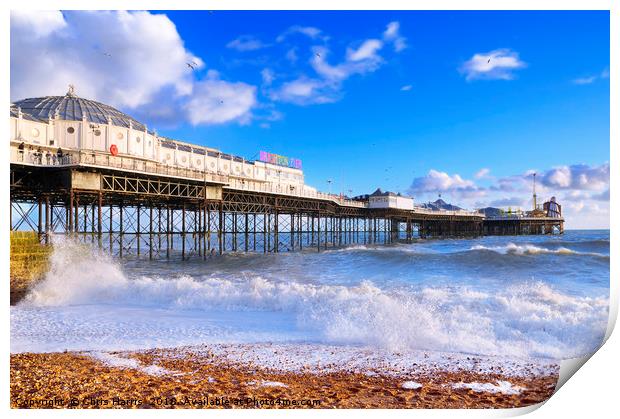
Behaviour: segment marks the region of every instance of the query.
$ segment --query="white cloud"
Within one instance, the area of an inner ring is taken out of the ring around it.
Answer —
[[[345,80],[355,74],[362,74],[375,71],[379,68],[383,61],[381,57],[376,54],[376,49],[369,55],[369,49],[365,49],[362,53],[358,55],[354,53],[356,60],[352,60],[351,54],[347,54],[347,60],[333,66],[326,61],[330,51],[324,47],[313,47],[314,54],[311,61],[311,65],[317,73],[326,79],[331,81],[338,82]]]
[[[476,179],[480,179],[484,178],[488,176],[490,172],[490,169],[487,168],[483,168],[474,174],[474,176]]]
[[[473,56],[461,66],[460,71],[465,74],[466,80],[483,79],[496,79],[509,80],[514,78],[514,71],[525,67],[527,64],[519,59],[519,54],[509,49],[499,49],[485,53],[478,53]]]
[[[221,80],[213,69],[202,82],[198,77],[205,66],[202,60],[187,50],[173,22],[165,14],[152,14],[148,12],[108,11],[31,12],[16,11],[11,13],[11,99],[65,94],[68,84],[75,85],[78,96],[100,101],[121,108],[130,108],[130,113],[149,122],[161,123],[172,126],[188,121],[193,124],[220,124],[230,122],[246,123],[252,119],[252,108],[256,106],[256,88],[247,84]],[[187,63],[193,63],[194,69],[190,68]]]
[[[335,102],[338,98],[337,92],[329,84],[322,80],[313,79],[303,76],[302,77],[285,83],[277,90],[271,93],[272,99],[279,101],[292,103],[300,105],[321,104]]]
[[[485,190],[476,186],[474,182],[469,180],[463,179],[459,174],[450,175],[447,173],[431,169],[426,176],[415,178],[410,187],[409,192],[415,195],[419,194],[445,192],[454,193],[457,197],[466,198],[480,197],[486,194]]]
[[[609,193],[609,162],[596,166],[579,164],[560,166],[544,171],[538,171],[536,191],[539,205],[553,196],[559,197],[558,201],[562,206],[567,228],[609,228]],[[494,183],[487,187],[481,187],[471,180],[465,179],[457,174],[452,175],[438,170],[430,170],[426,176],[415,178],[408,192],[414,195],[418,202],[424,202],[426,198],[434,199],[440,192],[445,200],[464,208],[483,208],[488,206],[504,208],[510,207],[528,210],[532,209],[532,182],[534,170],[529,170],[524,173],[497,179],[488,176]]]
[[[527,203],[526,199],[522,197],[510,197],[506,198],[502,198],[491,201],[488,206],[501,208],[508,207],[525,207]]]
[[[226,46],[229,48],[242,52],[252,51],[261,49],[269,47],[271,45],[266,44],[250,35],[243,35],[229,42]]]
[[[297,52],[296,53],[297,49],[298,48],[294,47],[290,49],[289,49],[286,54],[285,56],[288,61],[294,64],[298,59]]]
[[[257,105],[256,94],[256,87],[240,82],[233,83],[218,79],[215,74],[211,74],[209,78],[196,83],[194,93],[185,106],[188,116],[189,121],[194,125],[201,124],[219,124],[232,121],[236,121],[242,124],[248,123],[252,119],[251,109]]]
[[[271,69],[266,68],[261,71],[261,75],[263,83],[263,84],[268,86],[272,84],[275,78],[275,74],[274,73]]]
[[[30,36],[38,38],[47,36],[66,27],[67,25],[64,19],[62,12],[58,11],[39,11],[35,12],[24,10],[13,10],[11,13],[11,31],[22,31]]]
[[[412,85],[405,85],[400,88],[401,91],[410,91],[412,89]]]
[[[295,34],[301,34],[306,36],[312,39],[322,38],[322,39],[327,41],[328,37],[322,35],[322,31],[315,27],[295,25],[289,28],[275,39],[277,42],[281,42],[285,40],[289,36]]]
[[[581,85],[586,84],[590,84],[594,82],[597,78],[596,76],[589,76],[591,77],[580,78],[574,79],[573,82],[575,84]]]
[[[584,85],[591,84],[600,79],[605,79],[609,78],[609,70],[607,67],[598,74],[593,75],[585,77],[577,78],[571,81],[575,84],[580,85]]]
[[[361,44],[359,48],[355,49],[347,48],[347,60],[356,62],[357,61],[365,60],[370,59],[374,60],[378,59],[377,52],[383,47],[383,43],[376,39],[368,39]]]
[[[406,38],[402,37],[399,33],[400,26],[399,22],[393,21],[388,24],[383,34],[383,38],[386,42],[390,42],[393,44],[395,52],[399,52],[403,50],[407,47]]]
[[[567,166],[559,166],[545,172],[542,176],[542,184],[550,188],[559,189],[588,190],[601,190],[607,187],[609,183],[610,167],[608,162],[599,166],[591,166],[582,164],[578,164]]]
[[[343,82],[354,75],[360,75],[376,71],[385,63],[383,57],[379,54],[387,42],[405,41],[398,33],[399,27],[398,22],[391,22],[383,34],[383,39],[369,38],[349,45],[343,58],[335,63],[329,61],[331,52],[327,45],[314,45],[311,49],[310,65],[316,74],[313,78],[303,74],[290,81],[282,81],[279,87],[271,89],[269,96],[274,100],[304,105],[325,103],[329,103],[339,100],[342,96]],[[320,39],[324,41],[328,39],[319,29],[313,27],[293,26],[278,37],[277,41],[281,42],[291,34],[300,33],[313,39]],[[286,52],[286,59],[293,63],[297,62],[297,46]],[[408,91],[411,86],[403,88]]]
[[[186,63],[194,62],[198,68],[203,66],[202,60],[186,50],[174,24],[164,15],[145,12],[110,11],[86,11],[58,12],[20,11],[11,13],[11,99],[65,94],[68,84],[75,84],[78,95],[114,105],[133,108],[149,103],[158,91],[172,86],[175,95],[191,94],[193,73]]]

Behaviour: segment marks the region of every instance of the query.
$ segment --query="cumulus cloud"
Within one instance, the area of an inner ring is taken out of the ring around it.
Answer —
[[[460,70],[465,76],[468,81],[476,79],[496,79],[509,80],[514,78],[514,71],[525,67],[527,64],[519,59],[519,54],[509,49],[498,49],[485,53],[476,53],[467,61],[461,66]]]
[[[400,22],[394,21],[388,24],[383,34],[383,39],[387,42],[392,43],[395,51],[399,52],[403,50],[407,47],[406,38],[400,35],[399,31],[400,27]]]
[[[414,179],[408,191],[414,195],[426,193],[448,192],[452,193],[461,198],[470,198],[483,196],[486,194],[485,190],[475,185],[473,181],[463,179],[459,174],[450,175],[447,173],[431,169],[428,174],[422,177],[418,177]]]
[[[35,96],[64,94],[69,84],[75,85],[78,94],[118,106],[133,108],[149,103],[156,93],[166,87],[173,87],[176,94],[185,95],[191,92],[193,74],[185,63],[193,61],[199,69],[204,65],[201,59],[186,50],[174,24],[164,15],[155,15],[147,12],[107,11],[50,12],[20,11],[11,13],[11,100]]]
[[[256,87],[240,82],[228,82],[219,79],[217,74],[212,72],[207,79],[196,83],[192,97],[185,105],[189,120],[193,125],[202,124],[217,124],[235,120],[241,123],[248,123],[251,119],[251,109],[257,104],[256,93]]]
[[[419,203],[426,198],[436,197],[438,193],[442,194],[445,200],[464,208],[483,208],[489,206],[503,208],[513,207],[528,210],[532,208],[532,185],[533,173],[538,172],[536,189],[539,204],[554,196],[559,197],[558,201],[562,206],[567,228],[609,228],[609,162],[599,165],[589,165],[579,164],[560,166],[542,171],[529,170],[523,173],[499,178],[488,177],[492,183],[489,187],[478,186],[474,180],[465,179],[457,174],[452,175],[438,170],[430,170],[427,175],[414,179],[408,192],[414,196]]]
[[[410,91],[412,89],[412,85],[405,85],[400,88],[401,91]]]
[[[550,188],[561,189],[584,190],[600,190],[609,185],[610,167],[608,162],[599,166],[591,166],[583,164],[578,164],[567,166],[559,166],[544,172],[541,178],[542,184]]]
[[[250,35],[243,35],[229,42],[226,46],[229,48],[234,49],[241,52],[253,51],[269,47],[271,45],[266,44]]]
[[[256,103],[255,89],[251,86],[217,79],[215,71],[209,71],[206,79],[200,81],[199,76],[205,65],[201,58],[188,51],[173,22],[164,14],[154,14],[142,11],[48,11],[12,11],[11,16],[11,100],[48,95],[63,95],[69,84],[73,84],[79,96],[100,101],[127,110],[134,115],[155,123],[174,124],[187,120],[194,124],[217,124],[235,121],[246,123],[251,117],[251,109]],[[193,63],[194,70],[186,64]]]

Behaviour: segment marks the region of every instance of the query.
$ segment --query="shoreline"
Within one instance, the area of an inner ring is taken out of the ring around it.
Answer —
[[[226,344],[132,351],[112,351],[25,353],[11,354],[11,408],[501,408],[522,407],[543,402],[554,393],[560,367],[552,361],[522,360],[508,361],[504,358],[498,358],[426,352],[411,354],[392,353],[392,357],[363,348],[345,348],[335,353],[338,347],[318,345],[265,344]],[[333,357],[322,360],[323,353],[331,353]],[[240,358],[240,353],[250,354]]]

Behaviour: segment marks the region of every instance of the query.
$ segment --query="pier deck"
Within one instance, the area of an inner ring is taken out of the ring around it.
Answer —
[[[457,237],[502,234],[549,234],[563,229],[563,219],[553,218],[513,219],[485,219],[482,214],[465,211],[433,211],[421,208],[407,210],[391,208],[373,209],[360,202],[325,193],[302,194],[277,189],[268,183],[252,189],[241,179],[219,174],[167,166],[130,157],[116,157],[85,152],[75,153],[52,165],[26,159],[12,146],[10,180],[11,204],[11,230],[35,230],[43,243],[50,243],[55,235],[69,235],[107,247],[114,254],[121,257],[146,255],[150,258],[179,256],[185,259],[192,256],[206,258],[215,253],[243,251],[272,252],[327,248],[351,244],[391,243],[429,237]]]

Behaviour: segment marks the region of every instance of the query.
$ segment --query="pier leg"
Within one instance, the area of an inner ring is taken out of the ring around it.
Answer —
[[[219,221],[218,236],[218,240],[219,254],[222,255],[223,253],[222,233],[223,227],[223,212],[222,205],[220,202],[219,213]]]
[[[247,253],[249,249],[249,242],[248,244],[249,236],[249,225],[248,221],[249,219],[249,215],[246,211],[245,215],[244,224],[244,235],[245,233],[244,248],[245,252]]]
[[[294,252],[295,246],[295,219],[294,214],[291,214],[290,218],[290,236],[291,248]]]
[[[320,216],[320,212],[317,217],[317,251],[320,252],[320,248],[321,232],[321,224],[320,220],[321,220]]]
[[[50,238],[50,226],[51,216],[49,196],[46,196],[45,199],[45,244],[49,244]]]
[[[150,215],[149,220],[149,259],[152,260],[153,258],[153,206],[149,204],[149,211]]]
[[[141,216],[140,218],[141,212],[141,206],[137,204],[136,211],[137,218],[136,223],[136,236],[137,248],[137,252],[138,258],[140,255],[140,251],[141,245],[140,247],[141,235]]]
[[[170,247],[171,249],[170,243],[170,239],[171,219],[170,209],[169,205],[167,205],[166,210],[166,258],[170,258]]]
[[[123,204],[119,205],[119,258],[121,258],[122,260],[123,254],[123,248],[124,244],[123,241],[124,235],[123,237],[124,232],[123,213],[124,213],[123,208]]]
[[[103,224],[102,213],[103,215],[102,208],[102,202],[103,198],[101,190],[98,194],[97,205],[97,224],[98,244],[100,249],[102,246],[102,240]]]
[[[186,236],[186,209],[185,204],[183,204],[182,209],[182,229],[181,233],[182,243],[182,260],[185,260]]]
[[[256,252],[256,221],[257,213],[253,213],[253,251]]]
[[[279,215],[277,208],[275,211],[274,218],[274,252],[279,252],[279,231],[278,227]]]

